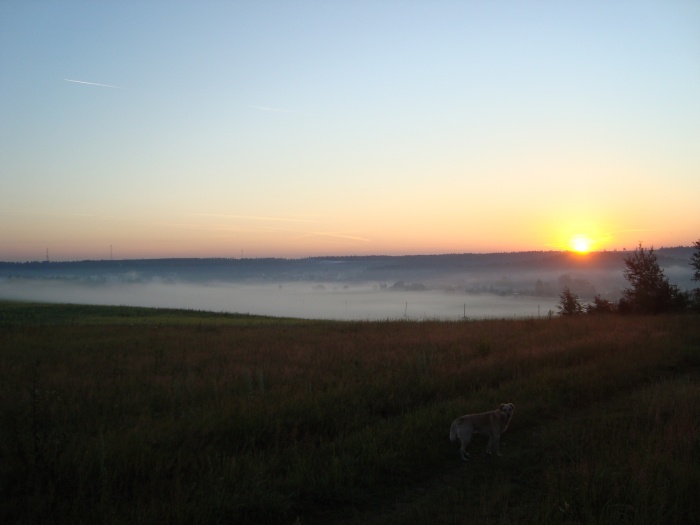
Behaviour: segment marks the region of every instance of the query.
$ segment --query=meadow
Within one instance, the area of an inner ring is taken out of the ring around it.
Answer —
[[[700,514],[700,318],[696,315],[642,317],[609,315],[558,318],[463,321],[317,321],[142,308],[53,305],[0,302],[0,523],[65,523],[300,523],[382,524],[423,523],[652,524],[699,523]],[[502,457],[486,456],[486,438],[476,435],[470,447],[472,461],[465,463],[448,437],[451,420],[462,414],[493,409],[501,402],[514,402],[517,411],[501,442]]]

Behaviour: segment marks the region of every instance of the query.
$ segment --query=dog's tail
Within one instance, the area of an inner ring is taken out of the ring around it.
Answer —
[[[455,441],[457,437],[458,425],[458,421],[456,418],[451,425],[450,434],[450,441],[454,442]]]

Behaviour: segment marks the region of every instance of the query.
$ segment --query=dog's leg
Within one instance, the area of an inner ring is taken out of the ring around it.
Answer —
[[[470,456],[466,449],[471,440],[473,429],[470,425],[466,427],[461,429],[459,435],[461,443],[460,453],[461,457],[464,461],[468,461],[470,458]]]
[[[496,455],[501,456],[499,449],[500,439],[500,433],[495,432],[491,434],[487,447],[487,454],[492,454],[493,449],[495,445]]]

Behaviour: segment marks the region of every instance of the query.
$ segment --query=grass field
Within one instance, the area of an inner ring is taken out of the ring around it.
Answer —
[[[446,322],[353,322],[307,321],[154,309],[0,303],[0,523],[301,523],[384,524],[417,523],[650,524],[699,523],[700,515],[700,320],[698,316],[649,317],[583,316],[572,318]],[[465,464],[448,438],[451,420],[464,413],[491,410],[501,402],[514,402],[517,411],[501,442],[502,458],[487,457],[485,437],[476,436],[470,448],[472,460]]]

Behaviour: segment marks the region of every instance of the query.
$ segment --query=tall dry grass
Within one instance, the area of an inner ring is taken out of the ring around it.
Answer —
[[[700,510],[694,490],[700,481],[698,436],[700,357],[700,324],[697,317],[595,317],[464,322],[324,322],[279,320],[151,310],[72,308],[15,305],[0,321],[0,470],[2,522],[205,523],[245,520],[258,523],[403,522],[468,523],[692,523]],[[485,458],[485,441],[474,439],[471,464],[463,465],[447,437],[451,419],[464,413],[491,409],[504,400],[516,403],[514,423],[502,440],[503,459]]]

